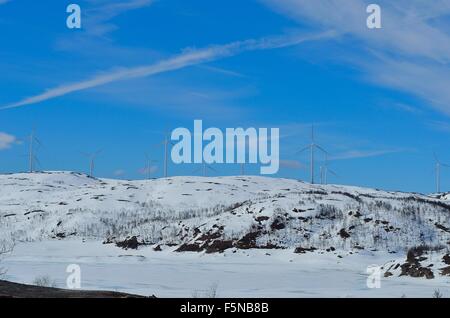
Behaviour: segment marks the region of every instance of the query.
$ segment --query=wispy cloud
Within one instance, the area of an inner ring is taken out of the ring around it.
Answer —
[[[157,0],[122,0],[118,1],[96,0],[87,0],[86,4],[82,6],[83,14],[82,25],[82,29],[69,35],[65,34],[64,36],[57,39],[54,46],[56,50],[74,53],[84,57],[91,58],[97,63],[111,61],[132,61],[148,59],[149,55],[156,54],[151,49],[122,46],[117,44],[112,33],[120,28],[120,25],[114,22],[114,18],[140,9],[144,9],[152,5]]]
[[[3,4],[8,3],[6,2],[10,2],[10,0],[0,0],[0,5]]]
[[[124,176],[126,173],[126,171],[122,169],[118,169],[119,170],[115,170],[113,173],[114,176],[119,177]]]
[[[245,75],[238,72],[221,68],[208,65],[202,65],[201,67],[212,72],[213,72],[229,76],[234,77],[239,77],[241,78],[246,77]]]
[[[280,160],[280,167],[290,169],[298,170],[300,169],[304,169],[306,166],[299,161],[295,160]]]
[[[443,132],[450,133],[450,123],[441,121],[432,121],[428,123],[428,126],[433,129],[436,130]]]
[[[18,139],[14,136],[3,132],[0,132],[0,150],[3,150],[11,148],[12,145],[19,143]]]
[[[420,109],[411,105],[403,103],[391,103],[390,106],[399,110],[405,112],[413,114],[421,114],[422,112]]]
[[[154,165],[154,166],[147,167],[139,169],[138,172],[143,175],[153,174],[154,173],[158,170],[158,166]]]
[[[191,48],[184,50],[184,52],[174,57],[163,60],[154,64],[137,67],[120,69],[98,75],[86,80],[50,89],[41,94],[26,98],[22,100],[0,108],[0,110],[15,108],[41,102],[72,93],[88,89],[118,81],[150,76],[157,74],[176,70],[191,66],[208,62],[223,58],[233,56],[248,51],[274,49],[297,45],[307,41],[318,40],[332,36],[336,36],[334,32],[324,32],[319,34],[309,35],[294,35],[273,37],[240,41],[222,45],[211,46],[203,49],[195,49]]]
[[[402,152],[406,151],[406,149],[387,149],[385,150],[352,150],[346,151],[336,155],[330,157],[329,159],[332,160],[344,160],[361,158],[376,157],[385,155],[390,154]]]
[[[150,6],[155,0],[129,0],[127,1],[122,1],[113,3],[109,2],[102,3],[92,8],[88,8],[84,13],[86,17],[83,23],[83,29],[87,34],[97,36],[102,36],[112,31],[117,29],[117,26],[111,23],[110,20],[117,16],[126,12]]]
[[[346,52],[339,57],[345,56],[345,61],[358,67],[368,80],[377,84],[403,91],[427,101],[431,107],[450,115],[450,95],[448,88],[450,84],[450,35],[448,31],[448,17],[450,13],[450,2],[446,0],[425,1],[417,0],[400,0],[394,1],[382,0],[376,1],[382,7],[382,20],[383,28],[379,30],[369,30],[366,26],[366,6],[371,2],[364,0],[323,0],[319,1],[301,0],[260,0],[276,11],[293,19],[302,24],[307,24],[315,30],[332,29],[345,35],[340,45]]]

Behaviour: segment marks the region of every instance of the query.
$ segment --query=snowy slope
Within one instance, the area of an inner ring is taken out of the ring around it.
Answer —
[[[405,251],[409,248],[420,245],[446,246],[450,240],[450,204],[445,200],[409,193],[391,192],[347,186],[327,185],[313,185],[295,180],[258,177],[253,176],[204,178],[200,177],[179,177],[141,181],[124,181],[104,179],[93,179],[81,174],[65,172],[0,175],[0,240],[33,241],[54,238],[75,237],[102,240],[119,240],[131,236],[137,236],[140,241],[151,245],[176,246],[183,251],[196,251],[219,252],[228,248],[303,248],[308,249],[358,251],[363,249],[393,252]]]

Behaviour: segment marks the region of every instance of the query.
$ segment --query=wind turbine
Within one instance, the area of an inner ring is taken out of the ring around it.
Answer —
[[[217,170],[213,168],[209,165],[204,162],[202,163],[202,167],[194,171],[194,173],[196,173],[200,171],[201,169],[203,177],[207,177],[208,170],[210,170],[214,172],[217,172]]]
[[[301,153],[307,150],[310,150],[310,168],[311,184],[315,184],[315,150],[316,148],[323,152],[327,155],[327,151],[323,149],[320,145],[316,144],[314,138],[314,125],[312,125],[311,132],[311,144],[304,148],[298,151],[297,153]]]
[[[156,163],[157,162],[156,160],[152,160],[148,153],[145,154],[146,158],[146,167],[147,177],[150,181],[151,177],[151,173],[152,163]]]
[[[437,153],[434,153],[435,163],[436,182],[436,188],[438,195],[441,191],[441,188],[440,190],[441,184],[441,167],[443,167],[450,168],[450,165],[446,164],[441,162],[436,154]]]
[[[325,160],[324,165],[320,167],[320,170],[321,184],[327,184],[328,173],[330,173],[336,177],[338,177],[338,176],[333,170],[329,169],[328,164],[328,153],[325,153]]]
[[[98,155],[103,151],[100,150],[93,153],[81,153],[85,156],[89,158],[89,175],[90,177],[94,177],[93,173],[94,173],[95,164],[95,160]]]
[[[240,172],[241,176],[244,176],[245,174],[245,163],[241,163],[240,166]]]
[[[35,143],[39,145],[40,146],[42,146],[41,142],[39,140],[35,135],[35,129],[33,129],[30,135],[29,137],[28,135],[29,141],[29,152],[28,156],[29,162],[29,172],[32,173],[34,172],[35,164],[33,163],[37,162],[39,165],[39,161],[35,154],[35,146],[34,148]]]
[[[163,145],[164,147],[164,178],[167,178],[168,176],[168,154],[169,146],[173,146],[174,145],[171,141],[168,136],[168,134],[165,134],[164,140],[160,143],[157,145]]]

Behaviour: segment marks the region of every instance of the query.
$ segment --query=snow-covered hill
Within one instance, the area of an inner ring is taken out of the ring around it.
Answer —
[[[294,180],[257,177],[253,176],[204,178],[200,177],[176,177],[164,179],[137,181],[124,181],[104,179],[93,179],[81,174],[65,172],[0,175],[0,235],[3,240],[32,241],[54,238],[59,239],[74,237],[111,241],[117,241],[136,235],[139,242],[164,248],[169,246],[179,251],[196,251],[219,252],[229,248],[295,248],[299,252],[316,249],[326,251],[341,250],[351,252],[362,250],[384,250],[390,252],[400,252],[419,245],[440,246],[447,247],[450,240],[450,201],[412,193],[389,192],[348,186],[326,185],[314,185]]]
[[[208,285],[220,284],[220,295],[233,297],[250,295],[276,297],[338,296],[399,297],[403,294],[430,297],[434,290],[448,285],[450,273],[450,202],[447,196],[383,191],[356,187],[332,185],[314,185],[294,180],[250,176],[205,178],[199,177],[184,177],[139,181],[126,181],[90,178],[82,174],[66,172],[49,172],[45,173],[0,175],[0,247],[14,243],[15,247],[11,254],[1,259],[3,268],[8,269],[7,279],[28,284],[40,275],[50,275],[64,287],[67,264],[80,264],[83,269],[83,286],[89,289],[115,289],[126,292],[167,297],[189,297],[197,288],[209,289]],[[366,285],[367,267],[379,264],[383,289],[368,289]]]

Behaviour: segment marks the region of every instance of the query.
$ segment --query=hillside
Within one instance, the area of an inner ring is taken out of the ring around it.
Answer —
[[[178,251],[194,251],[219,252],[232,247],[241,249],[256,248],[289,248],[356,251],[364,249],[397,252],[419,245],[446,246],[450,240],[450,204],[445,200],[412,193],[389,192],[348,186],[326,185],[314,185],[294,180],[257,177],[252,176],[203,178],[199,177],[180,177],[143,181],[125,181],[89,178],[83,174],[60,172],[0,175],[0,234],[3,241],[33,241],[51,238],[60,239],[74,237],[114,242],[136,235],[138,243],[156,246],[176,246]]]

